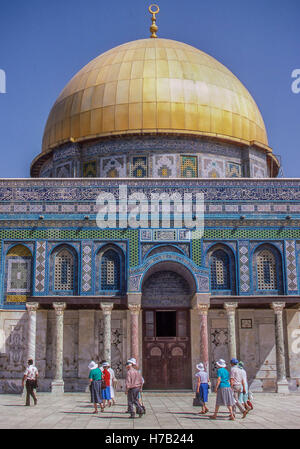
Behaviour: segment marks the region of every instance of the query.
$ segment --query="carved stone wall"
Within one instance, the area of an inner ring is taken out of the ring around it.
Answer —
[[[126,328],[127,326],[127,317],[126,311],[112,311],[111,328],[111,364],[117,378],[121,379],[126,377],[126,372],[125,365],[127,358],[126,348],[127,346],[127,332]],[[96,336],[98,343],[98,347],[99,361],[104,360],[103,349],[103,319],[102,314],[103,313],[99,312],[96,321]]]

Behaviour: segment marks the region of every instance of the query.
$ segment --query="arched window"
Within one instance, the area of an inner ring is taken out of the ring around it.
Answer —
[[[229,257],[225,251],[218,249],[211,254],[210,259],[210,265],[211,287],[212,290],[231,290],[230,279],[230,264]]]
[[[108,249],[102,256],[101,261],[101,271],[100,275],[101,281],[101,290],[114,290],[112,291],[120,290],[120,258],[117,252],[112,249]]]
[[[257,254],[257,286],[258,290],[277,290],[278,286],[276,270],[276,260],[274,255],[269,249],[264,249]]]
[[[74,289],[74,256],[66,249],[62,249],[55,255],[54,268],[54,290],[59,291],[70,291]]]
[[[27,297],[30,293],[31,289],[31,277],[32,255],[30,251],[26,246],[20,245],[16,245],[10,249],[7,254],[6,265],[6,302],[25,302]]]

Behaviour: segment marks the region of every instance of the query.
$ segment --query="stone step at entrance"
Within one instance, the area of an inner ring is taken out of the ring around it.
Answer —
[[[185,389],[183,390],[145,390],[143,391],[143,395],[152,395],[167,396],[171,394],[172,394],[172,396],[176,395],[181,396],[184,394],[193,394],[193,390],[191,389]]]

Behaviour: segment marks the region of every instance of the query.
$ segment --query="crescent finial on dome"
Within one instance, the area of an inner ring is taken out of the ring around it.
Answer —
[[[158,14],[160,10],[159,6],[155,4],[151,4],[149,7],[149,11],[152,16],[151,21],[152,19],[152,24],[150,28],[151,34],[150,38],[157,38],[156,32],[158,31],[158,28],[156,24],[156,14]],[[154,7],[157,9],[153,10],[153,8]]]

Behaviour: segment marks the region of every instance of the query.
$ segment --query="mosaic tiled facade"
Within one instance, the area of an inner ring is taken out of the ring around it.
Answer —
[[[46,147],[31,165],[32,180],[0,179],[0,391],[19,392],[21,366],[29,356],[34,357],[40,373],[40,390],[45,391],[87,391],[87,368],[90,361],[110,360],[119,380],[119,388],[124,389],[125,361],[135,355],[145,376],[145,388],[153,376],[163,382],[157,388],[190,389],[195,386],[194,366],[202,360],[207,367],[214,385],[216,374],[214,361],[219,358],[229,361],[234,355],[246,363],[250,388],[255,391],[298,391],[300,375],[299,341],[300,305],[300,180],[276,179],[280,164],[268,144],[263,122],[253,100],[248,106],[254,109],[257,122],[249,130],[244,116],[223,110],[223,95],[216,95],[220,107],[195,104],[211,86],[210,79],[202,88],[185,72],[182,80],[171,79],[170,107],[160,102],[151,104],[146,100],[153,91],[156,97],[169,95],[159,80],[158,71],[172,71],[174,59],[206,57],[173,41],[167,52],[149,39],[144,50],[134,42],[135,51],[117,55],[130,60],[110,62],[97,73],[102,81],[87,92],[76,91],[72,108],[82,107],[86,114],[79,119],[79,110],[72,120],[72,135],[47,147],[53,137],[47,124]],[[152,59],[171,55],[168,68],[157,61],[157,86],[148,78],[156,66]],[[203,197],[204,227],[194,229],[199,208],[198,197]],[[107,66],[121,80],[105,82]],[[98,108],[87,111],[88,103],[101,102],[101,116]],[[87,79],[96,81],[92,66],[88,65]],[[172,95],[181,91],[186,103],[184,107],[179,96],[175,102]],[[142,54],[145,59],[142,73],[136,79]],[[57,125],[53,133],[62,127],[61,118],[54,115]],[[205,131],[204,117],[209,117],[209,132]],[[140,85],[126,94],[129,83]],[[87,122],[95,132],[85,135]],[[127,103],[135,94],[141,100]],[[236,129],[227,126],[232,119]],[[183,368],[189,373],[182,378]],[[156,200],[165,196],[166,202]]]
[[[187,178],[226,178],[247,177],[264,178],[268,177],[268,169],[265,156],[251,147],[240,149],[234,145],[214,143],[208,141],[189,138],[175,139],[171,137],[145,137],[144,139],[131,137],[120,139],[107,139],[97,144],[70,146],[66,145],[55,151],[51,159],[44,163],[40,172],[40,177],[59,177],[63,178],[74,177],[137,177],[160,178],[180,177]]]

